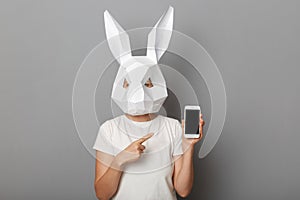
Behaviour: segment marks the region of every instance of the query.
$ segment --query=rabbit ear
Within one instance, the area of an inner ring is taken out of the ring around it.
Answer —
[[[159,20],[150,32],[148,36],[147,53],[147,57],[156,62],[157,63],[168,47],[171,38],[173,27],[173,16],[174,11],[173,7],[169,6],[168,10],[166,12]]]
[[[131,50],[129,37],[127,33],[126,32],[111,15],[107,10],[104,13],[105,30],[106,34],[106,38],[107,38],[110,49],[113,55],[118,61],[120,64],[124,63],[127,59],[131,57]]]

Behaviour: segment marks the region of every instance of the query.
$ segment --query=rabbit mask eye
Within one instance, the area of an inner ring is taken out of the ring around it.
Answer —
[[[149,88],[152,88],[153,86],[151,79],[149,78],[144,85]]]
[[[123,88],[127,88],[129,85],[128,81],[125,79],[124,78],[123,87]]]

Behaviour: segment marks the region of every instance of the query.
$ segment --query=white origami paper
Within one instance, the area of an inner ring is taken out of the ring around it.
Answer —
[[[168,47],[171,38],[173,27],[173,7],[170,6],[166,13],[162,16],[150,32],[148,36],[147,51],[146,56],[132,56],[131,51],[129,36],[107,10],[104,13],[105,27],[106,35],[110,49],[113,55],[118,61],[120,65],[117,75],[114,82],[111,97],[122,110],[125,113],[133,115],[139,115],[158,112],[168,95],[165,79],[159,67],[158,62]]]

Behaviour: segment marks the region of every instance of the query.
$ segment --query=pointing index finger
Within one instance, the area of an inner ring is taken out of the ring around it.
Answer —
[[[137,140],[135,141],[140,144],[144,142],[150,138],[154,135],[154,133],[150,133]]]

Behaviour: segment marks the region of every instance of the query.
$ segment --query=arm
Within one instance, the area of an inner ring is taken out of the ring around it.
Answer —
[[[176,191],[181,197],[185,197],[188,196],[192,189],[193,183],[194,174],[193,163],[193,159],[194,145],[201,140],[203,133],[203,127],[205,123],[203,119],[202,118],[202,114],[200,115],[199,126],[200,138],[190,139],[186,139],[183,135],[182,140],[182,146],[184,154],[176,157],[174,157],[175,163],[175,168],[173,174],[173,184]],[[184,128],[184,121],[182,121],[182,128]]]
[[[153,133],[150,133],[133,142],[129,145],[122,151],[115,156],[110,155],[106,153],[100,151],[96,151],[96,168],[94,185],[97,198],[103,200],[109,199],[117,192],[121,176],[122,176],[123,172],[122,168],[126,163],[131,162],[138,160],[141,156],[145,147],[145,146],[141,144],[153,136]]]
[[[175,158],[175,168],[173,174],[173,184],[176,191],[181,197],[185,197],[188,196],[191,191],[193,184],[194,173],[193,164],[193,157],[194,145],[191,145],[185,148],[189,148],[183,152],[185,153]]]
[[[111,198],[116,192],[123,172],[122,172],[121,168],[122,166],[118,160],[118,158],[102,152],[100,151],[96,151],[96,163],[95,178],[94,185],[97,198],[101,200],[106,200]]]

